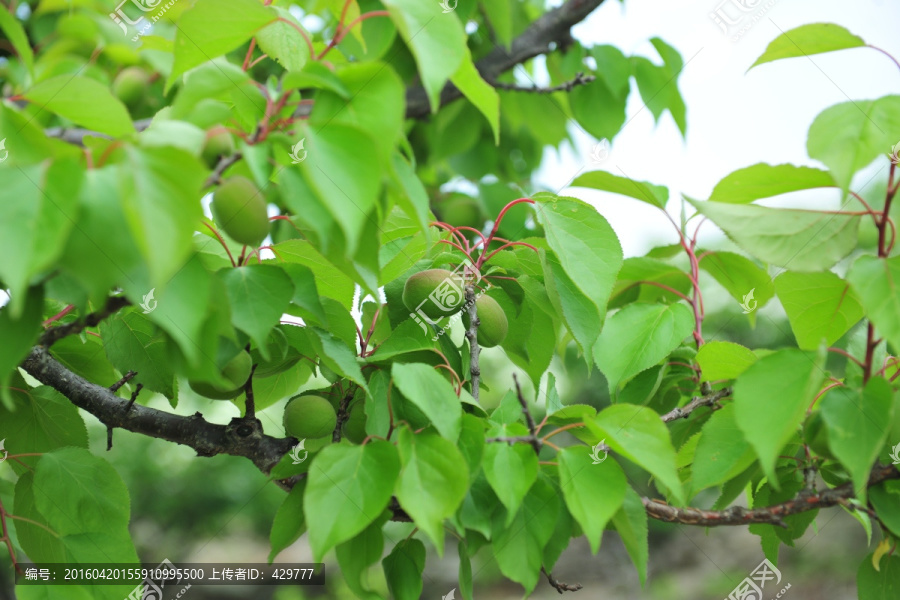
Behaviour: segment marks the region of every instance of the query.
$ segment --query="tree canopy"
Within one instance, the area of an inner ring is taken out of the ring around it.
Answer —
[[[427,546],[442,560],[451,544],[459,558],[459,595],[473,599],[473,558],[488,557],[527,593],[547,583],[563,594],[582,587],[553,577],[554,566],[573,538],[584,536],[595,554],[607,530],[618,533],[643,583],[647,577],[649,519],[701,527],[746,526],[760,538],[766,569],[777,569],[779,549],[804,535],[819,509],[846,510],[861,522],[874,549],[859,560],[859,598],[888,598],[900,588],[900,559],[891,553],[900,537],[900,295],[893,202],[899,185],[900,96],[851,100],[825,109],[809,127],[806,150],[817,166],[758,163],[724,175],[707,199],[671,197],[665,182],[635,181],[603,162],[626,121],[628,97],[635,92],[655,120],[671,118],[684,136],[689,112],[678,85],[685,62],[674,47],[654,37],[650,57],[578,42],[570,32],[604,0],[568,0],[549,10],[544,2],[499,0],[133,0],[112,8],[98,0],[11,2],[0,14],[0,287],[8,298],[0,309],[0,536],[11,563],[137,563],[128,487],[104,455],[89,450],[86,422],[105,425],[112,454],[120,437],[136,434],[191,447],[201,462],[219,454],[250,462],[286,496],[272,519],[270,562],[304,535],[316,560],[335,565],[358,598],[420,598]],[[615,231],[595,207],[576,197],[579,189],[597,189],[654,206],[672,222],[672,243],[626,259]],[[730,318],[755,324],[759,310],[781,303],[793,337],[778,347],[747,347],[706,325],[705,293],[730,297]],[[792,29],[775,38],[751,68],[792,58],[871,45],[839,25],[818,23]],[[574,126],[598,140],[567,197],[535,184],[545,150],[570,143]],[[774,208],[758,201],[804,190],[829,190],[842,196],[840,210]],[[120,585],[71,586],[78,598],[121,600],[140,582],[125,577]],[[582,373],[602,373],[600,388],[588,403],[561,392],[561,377],[586,380]],[[707,220],[727,234],[729,246],[711,249],[699,233]],[[17,598],[47,598],[47,587],[20,581]],[[218,401],[234,409],[227,424],[202,414]],[[876,194],[855,176],[864,171],[883,183]],[[384,535],[391,522],[406,523],[405,539]]]

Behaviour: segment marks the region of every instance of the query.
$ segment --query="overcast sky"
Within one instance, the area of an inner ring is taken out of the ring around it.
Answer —
[[[726,37],[710,17],[723,0],[628,0],[624,3],[608,0],[573,32],[586,44],[611,43],[628,54],[639,54],[661,62],[648,40],[656,35],[678,49],[687,64],[678,83],[687,106],[687,135],[684,141],[667,112],[656,126],[633,84],[627,114],[634,117],[613,141],[609,158],[598,168],[667,186],[676,200],[681,192],[705,200],[718,180],[735,170],[758,162],[820,165],[806,156],[806,131],[816,115],[826,107],[853,99],[869,99],[900,92],[900,69],[882,54],[868,47],[775,62],[746,70],[779,33],[807,23],[834,22],[900,59],[900,38],[895,33],[900,20],[900,3],[880,0],[761,0],[750,16],[762,10],[766,13],[736,42]],[[591,202],[611,223],[621,239],[626,256],[641,255],[655,245],[677,241],[670,225],[656,209],[635,200],[582,188],[570,188],[562,192]],[[561,154],[549,150],[538,178],[541,184],[556,192],[589,160],[590,149],[596,140],[573,126],[578,148],[565,147]],[[718,236],[714,226],[703,225],[707,242]],[[729,0],[722,8],[729,15],[740,14]],[[678,202],[670,201],[669,212],[678,211]],[[803,205],[802,193],[789,203]],[[839,200],[837,193],[828,193],[835,206]],[[821,204],[822,191],[813,199]]]

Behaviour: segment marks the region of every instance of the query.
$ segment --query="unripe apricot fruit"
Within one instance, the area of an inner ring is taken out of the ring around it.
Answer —
[[[456,294],[453,300],[460,300],[448,309],[444,310],[428,297],[438,286],[448,278],[452,276],[451,272],[444,269],[429,269],[415,274],[409,277],[405,284],[402,296],[403,302],[410,311],[416,311],[420,308],[430,319],[434,320],[455,314],[465,301]],[[441,302],[446,306],[446,302]]]
[[[315,438],[320,438],[330,434],[334,431],[337,421],[336,413],[329,400],[317,395],[300,395],[290,399],[285,408],[283,423],[287,434],[298,439]]]
[[[478,328],[477,337],[479,345],[489,348],[499,345],[505,338],[508,332],[508,320],[501,306],[491,297],[482,294],[475,302],[477,314],[480,323]],[[467,311],[463,311],[462,319],[467,330],[471,324]]]
[[[202,153],[202,158],[209,168],[214,168],[222,156],[232,156],[235,151],[234,141],[232,135],[226,131],[220,131],[215,133],[207,138]]]
[[[223,182],[214,192],[211,207],[215,220],[228,236],[241,244],[257,246],[269,233],[269,223],[264,196],[252,181],[242,176],[234,176]]]
[[[138,103],[145,96],[148,86],[150,77],[146,70],[139,67],[127,67],[120,72],[114,80],[112,86],[112,90],[115,96],[126,105],[132,106]]]
[[[252,364],[252,360],[248,352],[242,350],[226,364],[222,371],[222,377],[228,381],[228,385],[217,385],[202,381],[189,380],[190,387],[199,394],[208,398],[220,400],[227,400],[237,397],[241,392],[250,375]]]

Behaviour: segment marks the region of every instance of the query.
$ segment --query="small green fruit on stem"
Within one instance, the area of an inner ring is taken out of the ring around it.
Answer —
[[[505,338],[508,332],[508,320],[501,306],[492,298],[482,294],[475,302],[479,323],[477,339],[480,346],[489,348],[499,345]],[[463,312],[462,319],[467,330],[470,326],[470,320],[467,312]]]
[[[317,395],[298,395],[289,400],[285,408],[283,423],[287,434],[298,439],[319,438],[329,435],[334,431],[337,423],[337,415],[330,402],[326,399]]]
[[[446,280],[454,275],[445,269],[429,269],[412,275],[406,282],[402,296],[403,302],[410,311],[415,311],[419,309],[431,319],[435,320],[457,313],[463,302],[463,295],[457,294],[446,298],[441,305],[429,299],[429,295]]]
[[[219,385],[197,380],[189,380],[189,385],[194,391],[203,396],[211,399],[224,400],[232,399],[240,395],[250,375],[252,366],[252,359],[249,353],[243,350],[226,364],[222,371],[223,378],[227,380],[228,385]]]
[[[242,244],[256,247],[269,234],[269,223],[264,196],[254,183],[242,176],[235,176],[224,181],[213,194],[211,209],[217,223],[229,237]]]

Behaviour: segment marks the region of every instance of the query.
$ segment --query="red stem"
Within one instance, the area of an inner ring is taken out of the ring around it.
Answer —
[[[250,43],[242,65],[242,70],[246,72],[249,67],[249,63],[252,56],[253,51],[256,46],[256,38],[252,38]]]
[[[59,320],[74,310],[75,306],[70,304],[61,311],[55,315],[50,317],[41,324],[44,326],[46,326],[54,322]]]
[[[363,14],[355,19],[345,27],[339,26],[334,37],[325,48],[318,56],[315,60],[322,60],[325,55],[333,48],[340,43],[347,34],[358,24],[370,18],[383,16],[388,18],[391,14],[385,10],[380,11],[372,11]]]
[[[204,221],[203,224],[213,232],[213,233],[225,250],[231,262],[233,267],[236,266],[234,259],[222,237],[220,235],[213,227]]]

